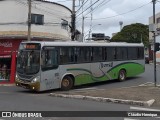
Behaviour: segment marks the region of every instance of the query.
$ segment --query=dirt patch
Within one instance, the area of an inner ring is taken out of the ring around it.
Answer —
[[[152,106],[160,108],[160,87],[148,86],[138,86],[136,87],[130,87],[122,88],[106,89],[89,89],[77,90],[73,90],[65,92],[59,92],[57,93],[72,95],[82,95],[86,96],[101,97],[109,98],[120,99],[128,100],[143,101],[147,101],[153,99],[155,99],[155,101],[153,105]]]

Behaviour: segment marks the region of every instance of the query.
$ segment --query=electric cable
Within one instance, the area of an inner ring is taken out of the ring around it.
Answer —
[[[116,17],[122,15],[130,13],[139,9],[146,6],[147,5],[151,3],[150,1],[149,3],[147,3],[134,9],[130,10],[126,12],[121,13],[116,15],[111,16],[102,18],[92,19],[94,20],[107,19]]]
[[[100,1],[98,0],[92,4],[87,8],[79,14],[75,17],[77,17],[84,13],[86,11],[98,2]]]

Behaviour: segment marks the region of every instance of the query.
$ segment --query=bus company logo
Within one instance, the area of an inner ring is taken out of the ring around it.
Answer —
[[[12,43],[10,42],[0,42],[0,46],[5,47],[12,47]]]
[[[109,67],[113,67],[113,62],[109,62],[111,63],[100,63],[100,67],[102,68]]]
[[[11,114],[11,112],[2,112],[2,117],[12,117]]]

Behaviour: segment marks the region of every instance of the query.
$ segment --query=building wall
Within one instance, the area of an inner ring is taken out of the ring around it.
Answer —
[[[31,28],[32,36],[33,37],[44,38],[55,39],[59,39],[66,40],[70,39],[70,29],[68,25],[67,28],[69,29],[66,29],[62,28],[61,24],[63,20],[62,19],[66,20],[70,25],[71,21],[71,12],[67,7],[54,3],[43,1],[35,0],[33,1],[32,2],[32,13],[36,14],[40,14],[44,15],[44,25],[38,25],[32,24]],[[20,37],[21,36],[26,37],[27,35],[28,27],[27,23],[28,19],[28,7],[27,0],[2,0],[4,1],[0,1],[0,37],[11,37],[16,36]]]
[[[157,28],[160,28],[160,12],[156,14],[155,17],[155,23]],[[151,43],[153,40],[153,35],[150,31],[149,34],[149,39]],[[152,16],[150,17],[149,18],[149,24],[153,24],[153,16]],[[156,31],[156,36],[159,35],[160,35],[160,31]],[[158,21],[158,19],[159,19],[159,20]]]
[[[153,33],[151,32],[149,32],[149,40],[151,44],[151,45],[149,53],[150,60],[153,60],[153,49],[152,51],[153,47],[152,45],[153,41]],[[160,29],[160,12],[155,15],[155,18],[156,30],[157,28]],[[160,44],[160,31],[156,31],[155,33],[156,37],[156,42],[159,42]],[[160,51],[159,51],[157,52],[156,53],[156,61],[160,63]],[[152,16],[150,17],[149,18],[149,24],[153,24],[153,16]]]

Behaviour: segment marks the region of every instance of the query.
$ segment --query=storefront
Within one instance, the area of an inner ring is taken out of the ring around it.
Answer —
[[[0,40],[0,84],[7,83],[14,83],[15,79],[16,67],[16,56],[18,49],[19,45],[22,40],[11,40],[8,39],[4,40]]]

